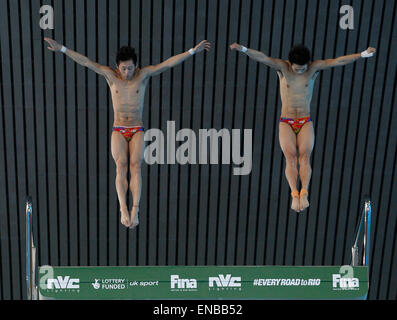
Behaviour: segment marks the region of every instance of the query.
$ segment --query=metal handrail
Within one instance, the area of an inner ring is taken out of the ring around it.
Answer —
[[[36,270],[36,248],[34,244],[33,232],[32,223],[33,225],[32,212],[33,212],[32,207],[32,199],[29,195],[26,202],[26,275],[27,297],[28,300],[37,300]]]
[[[356,229],[356,235],[354,243],[352,249],[352,261],[351,266],[359,266],[358,248],[358,244],[362,230],[364,227],[363,244],[363,256],[362,265],[368,266],[369,264],[370,241],[370,237],[371,217],[372,212],[371,202],[368,197],[365,201],[362,213]]]

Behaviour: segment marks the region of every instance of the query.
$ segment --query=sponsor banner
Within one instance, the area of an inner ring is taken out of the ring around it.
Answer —
[[[357,267],[345,266],[304,266],[300,267],[292,266],[182,266],[96,267],[61,267],[41,266],[39,270],[39,290],[41,299],[193,299],[361,299],[365,299],[368,291],[368,268],[364,266]]]

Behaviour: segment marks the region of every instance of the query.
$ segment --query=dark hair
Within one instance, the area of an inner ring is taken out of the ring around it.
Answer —
[[[303,65],[307,64],[310,60],[311,56],[309,49],[303,45],[296,45],[290,50],[288,58],[291,64]]]
[[[129,46],[122,46],[118,51],[116,57],[116,61],[117,67],[121,61],[127,61],[132,59],[134,64],[136,65],[137,60],[137,56],[135,52],[135,49]]]

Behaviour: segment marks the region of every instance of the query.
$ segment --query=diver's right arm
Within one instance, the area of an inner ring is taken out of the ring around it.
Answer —
[[[54,40],[50,38],[45,37],[44,39],[49,45],[48,49],[52,51],[57,52],[61,51],[76,62],[81,65],[89,68],[97,73],[106,77],[107,78],[113,74],[113,70],[110,67],[101,65],[91,60],[87,57],[76,52],[61,45]]]
[[[288,69],[288,64],[283,60],[277,58],[273,58],[266,55],[262,52],[248,48],[236,43],[234,43],[230,45],[230,49],[233,50],[239,51],[244,53],[248,56],[256,61],[264,64],[272,68],[283,71],[284,69]]]

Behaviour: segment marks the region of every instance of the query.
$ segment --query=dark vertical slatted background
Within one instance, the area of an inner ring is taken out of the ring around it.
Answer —
[[[370,194],[373,204],[370,299],[397,299],[396,195],[396,58],[397,42],[396,1],[265,0],[196,1],[168,0],[161,1],[59,0],[0,0],[0,237],[0,299],[20,299],[26,297],[24,278],[25,250],[24,212],[26,195],[33,195],[39,264],[68,265],[332,265],[349,264],[355,228],[365,194]],[[176,129],[191,128],[197,133],[200,128],[253,129],[253,167],[249,176],[234,176],[230,165],[143,165],[143,183],[140,224],[137,230],[128,231],[120,223],[115,183],[115,167],[110,150],[110,137],[113,120],[111,99],[105,80],[62,55],[50,52],[42,40],[47,35],[102,64],[114,66],[115,52],[119,46],[128,44],[137,48],[140,65],[156,64],[193,46],[204,38],[213,43],[211,53],[199,54],[177,67],[151,79],[146,93],[144,115],[145,128],[159,128],[166,134],[168,120],[176,121]],[[278,140],[278,120],[281,107],[277,75],[274,71],[228,49],[228,45],[234,41],[276,57],[286,58],[293,43],[305,43],[312,51],[316,60],[362,51],[370,45],[378,49],[375,58],[322,72],[316,82],[312,104],[316,141],[312,159],[311,207],[307,212],[299,215],[291,212],[288,184],[284,176],[284,163]],[[45,4],[54,6],[55,29],[43,31],[39,27],[39,7]],[[354,7],[354,30],[339,29],[339,9],[345,3]]]

